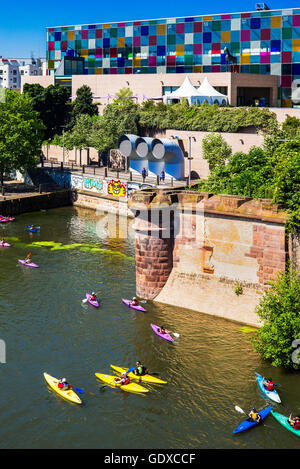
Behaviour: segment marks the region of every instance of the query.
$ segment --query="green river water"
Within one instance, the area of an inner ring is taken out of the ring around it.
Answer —
[[[283,428],[270,415],[261,426],[239,435],[233,435],[232,430],[243,420],[243,416],[234,410],[236,404],[248,412],[253,404],[260,409],[268,404],[259,393],[253,372],[258,371],[281,384],[279,389],[283,405],[273,405],[281,413],[288,414],[287,407],[300,414],[300,374],[272,368],[253,352],[249,336],[239,324],[191,311],[150,302],[146,304],[147,313],[136,312],[123,305],[120,299],[135,296],[134,233],[130,232],[129,238],[121,241],[109,238],[104,228],[104,219],[99,217],[97,230],[95,212],[68,207],[50,211],[19,215],[14,223],[0,225],[0,235],[7,237],[14,246],[0,249],[0,338],[6,343],[6,363],[0,364],[1,387],[0,402],[0,448],[103,448],[108,449],[159,448],[300,448],[300,439]],[[151,391],[145,395],[132,394],[108,387],[99,391],[100,384],[94,376],[95,372],[112,374],[110,364],[132,367],[138,358],[169,384],[162,386],[147,386]],[[84,390],[82,407],[65,401],[48,389],[43,377],[44,370],[55,377],[65,376],[71,384]],[[157,337],[150,327],[151,321],[179,333],[180,337],[172,344]],[[102,304],[98,310],[89,305],[82,304],[86,291],[97,291]],[[39,265],[39,269],[29,269],[18,264],[17,260],[25,257],[28,252],[32,252],[32,261]],[[32,234],[23,230],[30,222],[41,226],[40,233]]]

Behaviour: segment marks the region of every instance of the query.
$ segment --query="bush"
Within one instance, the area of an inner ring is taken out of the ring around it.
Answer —
[[[287,272],[279,273],[276,281],[272,283],[270,289],[263,296],[256,310],[259,318],[263,323],[263,327],[259,330],[253,339],[254,348],[256,352],[260,353],[263,358],[270,361],[273,366],[297,369],[300,369],[300,363],[295,363],[293,341],[300,338],[300,277],[298,273],[289,268]]]

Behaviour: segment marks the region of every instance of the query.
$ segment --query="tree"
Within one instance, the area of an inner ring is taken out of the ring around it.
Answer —
[[[204,138],[202,142],[203,156],[208,162],[212,169],[219,165],[224,165],[226,161],[230,156],[232,152],[231,146],[225,141],[221,134],[210,134]]]
[[[269,290],[263,296],[256,310],[259,318],[264,324],[253,339],[254,348],[265,360],[270,360],[273,366],[289,368],[300,369],[300,359],[295,360],[295,340],[300,339],[300,278],[299,273],[289,268],[287,272],[279,273],[276,281],[272,283]]]
[[[22,92],[32,98],[33,109],[37,112],[45,127],[45,133],[44,138],[48,140],[52,138],[57,134],[61,134],[64,126],[68,123],[71,109],[70,104],[69,90],[65,87],[58,85],[51,85],[45,88],[38,84],[25,84]]]
[[[116,95],[115,99],[113,101],[114,104],[121,105],[127,105],[132,103],[133,93],[129,88],[122,88]]]
[[[37,158],[41,151],[41,146],[44,129],[43,124],[39,118],[37,112],[33,110],[32,104],[31,100],[27,94],[21,94],[12,90],[6,90],[6,97],[5,102],[0,103],[0,177],[1,185],[3,185],[4,173],[17,169],[21,170],[36,166]]]
[[[98,108],[97,104],[93,104],[93,97],[91,89],[86,84],[77,89],[76,98],[72,104],[72,109],[70,125],[69,127],[75,125],[76,120],[79,115],[84,114],[91,116],[98,115]]]

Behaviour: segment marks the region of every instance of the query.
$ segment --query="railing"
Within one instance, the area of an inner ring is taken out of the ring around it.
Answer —
[[[159,176],[146,176],[144,179],[141,175],[134,172],[122,170],[112,170],[107,167],[101,167],[93,165],[89,166],[85,165],[80,166],[73,164],[75,163],[63,164],[62,162],[48,161],[43,161],[43,167],[52,169],[57,170],[69,172],[77,172],[83,174],[97,176],[104,178],[121,179],[124,181],[148,184],[156,186],[162,184],[168,186],[182,186],[187,183],[184,181],[177,181],[172,178],[167,178],[163,181],[161,181]]]

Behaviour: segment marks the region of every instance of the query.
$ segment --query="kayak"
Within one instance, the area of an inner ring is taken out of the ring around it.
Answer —
[[[115,382],[115,376],[107,375],[108,374],[95,373],[95,376],[100,380],[114,387],[118,387],[127,392],[144,393],[149,392],[149,390],[143,387],[138,384],[130,382],[129,384],[123,385],[119,384]]]
[[[99,307],[99,304],[97,300],[93,301],[89,298],[91,298],[91,295],[87,293],[86,292],[86,297],[88,301],[91,305],[95,307]]]
[[[28,226],[26,229],[31,232],[35,233],[40,230],[40,227],[39,226],[34,228],[32,228]]]
[[[151,374],[147,374],[140,376],[135,375],[133,372],[129,372],[128,375],[131,379],[135,379],[136,380],[153,384],[167,384],[167,382],[155,377],[150,375]],[[112,369],[120,375],[122,374],[120,373],[127,371],[128,369],[129,368],[117,367],[119,366],[110,365]]]
[[[253,421],[248,418],[242,422],[233,432],[234,433],[239,433],[247,430],[251,428],[260,424],[260,422]],[[261,416],[261,421],[265,419],[272,409],[272,406],[270,406],[264,409],[257,413]]]
[[[124,303],[131,308],[136,310],[146,312],[146,308],[145,310],[142,306],[139,305],[135,306],[131,304],[131,301],[126,299],[122,298],[123,303]]]
[[[74,403],[78,404],[82,404],[81,400],[76,393],[72,390],[63,390],[59,389],[57,384],[59,380],[53,377],[46,373],[44,373],[44,377],[47,383],[53,391],[54,391],[62,397]]]
[[[5,223],[10,221],[10,219],[8,218],[2,218],[1,220],[0,218],[0,223]]]
[[[263,380],[263,376],[259,375],[261,374],[256,373],[258,385],[262,393],[264,394],[270,399],[278,403],[281,403],[281,400],[277,391],[276,390],[270,391],[266,390],[262,382]]]
[[[11,247],[11,244],[4,242],[6,243],[0,243],[0,247]]]
[[[285,416],[279,413],[272,410],[271,413],[276,420],[284,427],[299,437],[300,437],[300,430],[297,430],[292,427],[289,423],[288,421],[288,417]]]
[[[36,264],[31,262],[30,263],[26,263],[25,260],[20,260],[19,258],[18,262],[28,267],[36,268],[40,267]]]
[[[154,324],[151,324],[151,327],[156,334],[162,338],[169,341],[173,342],[174,340],[168,333],[162,334],[159,332],[160,327]]]

